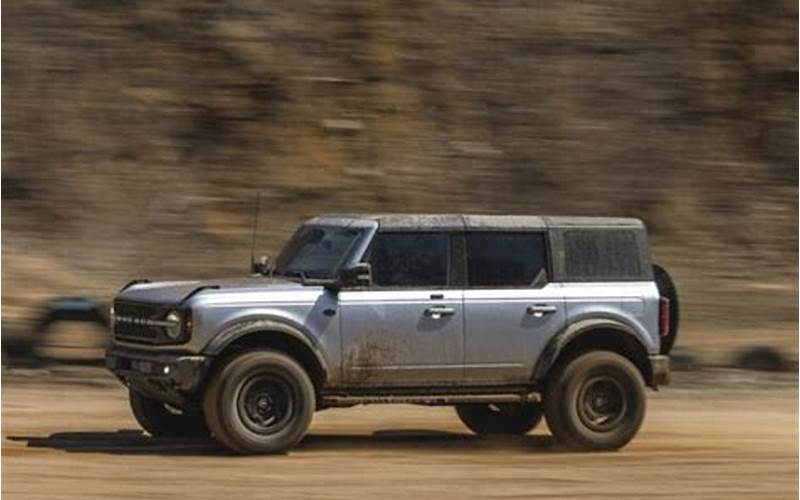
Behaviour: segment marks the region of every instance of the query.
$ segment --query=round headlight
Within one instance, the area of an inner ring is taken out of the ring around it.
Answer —
[[[175,340],[179,338],[181,334],[181,323],[182,319],[181,314],[177,311],[170,311],[167,315],[165,319],[166,322],[169,323],[165,328],[166,335],[171,339]]]

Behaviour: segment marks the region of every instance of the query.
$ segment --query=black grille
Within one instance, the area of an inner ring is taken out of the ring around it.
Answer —
[[[131,342],[148,343],[157,343],[163,336],[163,327],[159,326],[143,324],[135,322],[137,320],[148,321],[161,321],[166,312],[162,306],[119,301],[115,301],[114,306],[114,337]]]

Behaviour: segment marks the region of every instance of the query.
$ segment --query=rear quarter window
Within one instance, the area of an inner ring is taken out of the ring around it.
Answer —
[[[592,281],[609,280],[632,280],[646,278],[646,273],[643,265],[636,233],[629,230],[616,230],[570,229],[563,232],[564,254],[564,273],[567,280],[573,281],[588,280]]]

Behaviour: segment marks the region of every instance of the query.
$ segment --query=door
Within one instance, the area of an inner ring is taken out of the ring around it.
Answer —
[[[451,235],[446,232],[377,232],[363,259],[372,265],[373,287],[339,291],[341,318],[343,381],[348,386],[414,386],[460,382],[463,375],[464,338],[463,323],[463,290],[451,288]]]
[[[565,311],[562,287],[556,283],[549,283],[545,234],[541,232],[468,232],[466,234],[467,268],[467,288],[464,293],[465,325],[465,380],[473,384],[500,384],[523,383],[529,380],[535,363],[549,339],[565,326]]]

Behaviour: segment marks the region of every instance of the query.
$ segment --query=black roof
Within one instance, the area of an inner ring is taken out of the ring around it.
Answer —
[[[375,225],[385,230],[446,230],[450,229],[485,230],[518,230],[541,229],[553,227],[623,227],[640,228],[644,226],[641,220],[634,218],[578,216],[493,215],[465,214],[415,214],[393,213],[373,213],[371,214],[322,214],[307,221],[306,224],[355,225],[365,224],[371,226]]]

